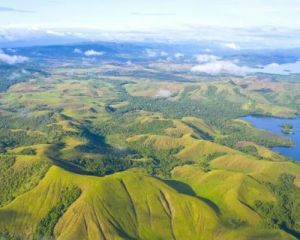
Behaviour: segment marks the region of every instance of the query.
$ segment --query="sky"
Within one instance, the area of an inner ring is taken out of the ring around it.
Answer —
[[[300,28],[300,0],[253,0],[249,1],[243,0],[153,0],[56,0],[0,0],[0,25],[8,27],[31,27],[54,28],[97,28],[111,30],[134,30],[163,29],[178,29],[190,26],[197,26],[202,25],[206,26],[235,27],[241,28],[271,26],[275,27],[296,28]]]
[[[0,41],[9,39],[28,38],[34,35],[42,36],[41,29],[45,30],[46,34],[54,36],[62,35],[65,37],[68,31],[89,39],[111,38],[111,32],[121,32],[123,35],[114,35],[115,38],[131,38],[135,39],[139,36],[146,38],[147,33],[151,32],[153,38],[171,38],[213,40],[220,40],[225,39],[229,42],[238,41],[253,43],[260,42],[266,45],[279,46],[283,44],[293,46],[300,46],[300,0],[294,0],[166,0],[36,0],[0,0]],[[96,34],[91,34],[97,30]],[[19,30],[24,28],[26,31]],[[13,31],[9,29],[18,29]]]
[[[152,40],[167,41],[201,41],[218,44],[222,47],[236,51],[254,48],[300,48],[300,0],[8,0],[0,0],[0,48],[41,44],[54,44],[74,42],[106,40],[137,41],[147,41]],[[287,66],[274,63],[261,69],[253,69],[213,56],[203,56],[207,60],[194,67],[193,71],[204,71],[212,74],[227,71],[237,74],[243,74],[254,71],[279,71],[285,73],[299,69],[300,61]],[[0,49],[0,59],[10,64],[16,64],[29,60],[25,57],[15,55],[11,56]],[[88,56],[100,55],[104,53],[92,51],[84,53]]]

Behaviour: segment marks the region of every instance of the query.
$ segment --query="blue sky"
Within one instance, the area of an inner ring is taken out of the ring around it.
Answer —
[[[45,39],[56,43],[58,38],[66,42],[77,40],[128,40],[187,41],[185,40],[231,42],[240,44],[248,48],[266,48],[270,47],[275,48],[281,47],[290,48],[300,46],[300,0],[162,0],[8,0],[0,0],[0,43],[22,40],[32,41],[34,39],[41,41]]]
[[[13,27],[68,28],[97,28],[105,30],[132,30],[167,29],[179,29],[187,27],[207,26],[234,27],[244,28],[268,26],[300,29],[300,0],[294,0],[212,0],[101,0],[12,0],[8,1],[0,0],[0,26]]]

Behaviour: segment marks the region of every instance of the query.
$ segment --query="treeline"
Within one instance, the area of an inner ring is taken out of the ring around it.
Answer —
[[[188,116],[192,116],[202,118],[214,128],[220,132],[222,136],[215,140],[219,143],[234,148],[239,141],[251,141],[266,147],[283,146],[288,146],[292,145],[291,140],[285,138],[268,132],[245,126],[247,125],[236,124],[232,123],[231,119],[235,119],[248,114],[248,112],[241,110],[241,106],[238,104],[229,102],[225,100],[215,101],[205,101],[201,102],[192,100],[185,99],[181,101],[171,101],[164,99],[157,99],[145,97],[138,97],[128,105],[122,109],[123,113],[139,110],[162,113],[169,118],[174,119],[182,118]]]
[[[146,121],[142,123],[136,120],[142,115],[132,113],[131,114],[119,116],[116,116],[113,121],[110,120],[102,123],[94,127],[94,129],[98,134],[106,136],[112,134],[122,134],[127,137],[140,134],[150,134],[148,133],[160,135],[165,133],[164,131],[165,129],[174,127],[172,120],[154,120],[150,119],[150,121]]]
[[[158,112],[164,114],[166,117],[174,119],[182,118],[188,116],[192,116],[201,118],[213,125],[217,125],[217,124],[226,120],[233,119],[237,118],[241,116],[246,115],[246,112],[242,110],[239,104],[229,102],[225,100],[219,101],[199,101],[188,99],[177,101],[173,101],[160,98],[142,97],[133,97],[127,100],[130,100],[129,104],[121,109],[120,110],[122,114],[133,111],[141,111]]]
[[[291,175],[287,174],[282,174],[279,179],[278,184],[266,183],[266,185],[275,196],[276,196],[277,200],[276,202],[272,202],[256,201],[254,207],[257,212],[262,215],[262,216],[265,221],[266,225],[272,228],[278,228],[283,230],[299,239],[300,237],[300,191],[294,184],[295,177]]]
[[[120,149],[114,147],[107,143],[105,138],[97,132],[93,132],[92,129],[89,129],[85,126],[81,126],[78,130],[79,132],[75,134],[75,137],[84,139],[86,143],[75,147],[76,148],[69,150],[71,151],[64,152],[65,146],[64,142],[60,142],[56,144],[52,144],[46,152],[47,157],[53,161],[53,163],[67,170],[81,174],[86,174],[93,175],[102,176],[127,169],[131,167],[132,163],[131,159],[135,158],[135,153],[130,149],[126,148]]]
[[[45,71],[40,69],[40,67],[31,67],[20,65],[22,66],[16,66],[2,65],[0,62],[0,92],[4,92],[5,91],[11,86],[15,84],[27,81],[37,74],[41,76],[49,76],[49,73],[45,72]]]
[[[81,192],[81,190],[76,186],[70,186],[72,187],[67,187],[61,190],[61,193],[59,194],[60,198],[58,202],[48,213],[45,217],[41,219],[41,220],[36,228],[36,231],[33,239],[39,240],[40,239],[53,239],[54,237],[54,228],[60,218],[66,211],[71,204],[80,196]]]
[[[128,169],[134,167],[140,167],[146,169],[148,173],[157,176],[170,176],[170,171],[176,166],[184,163],[173,156],[179,152],[181,148],[174,148],[163,150],[154,149],[153,147],[143,145],[142,141],[127,143],[125,139],[130,136],[142,134],[164,134],[165,129],[173,126],[172,121],[161,120],[157,120],[141,123],[135,120],[135,116],[127,117],[118,119],[115,121],[108,121],[96,127],[91,126],[83,128],[81,134],[88,142],[75,148],[76,154],[74,154],[75,158],[71,160],[65,161],[73,164],[73,167],[77,167],[92,174],[101,176]],[[111,134],[120,134],[124,140],[124,147],[121,149],[116,148],[107,143],[105,137]],[[65,158],[62,154],[55,157],[61,160]],[[69,167],[73,168],[70,164]]]
[[[146,169],[149,174],[156,176],[163,177],[163,178],[170,177],[170,173],[173,168],[177,166],[190,163],[187,161],[183,161],[175,157],[174,155],[179,152],[183,148],[177,147],[179,148],[161,149],[156,149],[149,145],[144,145],[141,141],[137,141],[130,143],[130,147],[135,150],[140,154],[141,159],[134,162],[134,166],[139,167]]]
[[[0,65],[0,92],[4,92],[5,91],[11,86],[18,83],[26,81],[30,77],[26,74],[23,74],[22,69],[20,68],[5,65],[1,65],[1,62]]]
[[[30,115],[21,117],[17,115],[5,117],[0,117],[0,153],[6,152],[6,149],[21,146],[28,146],[36,144],[40,144],[53,143],[61,141],[62,137],[69,133],[64,132],[61,126],[55,124],[56,122],[55,117],[53,112],[50,112],[43,115],[35,117]]]
[[[28,164],[28,166],[25,166],[20,169],[16,170],[12,167],[14,166],[16,160],[14,155],[8,155],[0,154],[0,197],[0,207],[12,200],[17,196],[22,193],[30,189],[37,184],[40,179],[44,176],[50,165],[46,160],[44,161],[42,160],[33,164]]]
[[[291,146],[292,142],[291,140],[269,132],[251,127],[244,124],[235,123],[231,121],[227,121],[218,125],[221,130],[222,135],[216,138],[215,141],[220,144],[233,148],[239,148],[238,143],[242,141],[248,141],[253,142],[266,147],[283,146]]]
[[[17,235],[18,234],[11,233],[7,230],[4,230],[0,231],[0,239],[3,240],[22,240],[21,236]]]
[[[163,113],[167,118],[180,118],[190,116],[199,117],[213,124],[216,124],[225,120],[232,119],[248,114],[249,113],[241,108],[241,104],[228,101],[221,95],[216,94],[216,88],[212,86],[209,87],[204,100],[194,100],[190,98],[189,93],[195,89],[195,86],[187,87],[180,96],[180,99],[175,101],[157,97],[135,97],[128,94],[124,86],[124,85],[134,83],[127,81],[109,81],[109,83],[113,85],[119,97],[114,102],[128,101],[129,104],[115,112],[116,114],[122,115],[128,112],[139,111],[143,110],[144,111]]]
[[[21,130],[15,131],[8,129],[1,129],[0,134],[0,153],[5,153],[6,149],[15,147],[20,146],[27,146],[35,144],[43,143],[47,143],[47,139],[44,135],[38,134],[28,134],[27,131]]]

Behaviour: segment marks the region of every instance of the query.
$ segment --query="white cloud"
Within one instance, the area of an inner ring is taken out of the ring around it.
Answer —
[[[168,90],[164,89],[162,89],[158,91],[156,95],[156,97],[161,97],[166,98],[171,96],[172,94],[172,92]]]
[[[228,74],[240,76],[244,76],[248,74],[259,73],[274,74],[281,75],[300,74],[300,61],[292,63],[287,63],[283,64],[273,63],[259,67],[253,68],[246,66],[241,66],[237,64],[239,62],[235,61],[221,60],[216,61],[208,62],[194,66],[191,70],[192,72],[201,73],[206,73],[212,75],[217,75],[226,73]]]
[[[206,73],[211,75],[226,74],[230,74],[234,75],[243,76],[247,74],[247,73],[251,71],[251,68],[244,66],[239,66],[236,64],[230,61],[226,61],[224,60],[220,61],[209,62],[195,66],[190,70],[193,72],[197,72]]]
[[[79,48],[75,48],[73,52],[77,54],[81,54],[82,52]]]
[[[161,57],[166,57],[170,54],[166,53],[168,52],[162,51],[151,49],[146,49],[145,52],[146,56],[150,58]]]
[[[67,35],[63,32],[55,31],[54,31],[50,29],[47,29],[46,32],[46,34],[57,36],[63,37]]]
[[[290,63],[280,64],[276,63],[272,63],[261,67],[262,68],[253,69],[253,71],[263,73],[277,74],[284,75],[295,74],[299,74],[300,72],[300,61],[296,61],[298,62]]]
[[[225,43],[224,46],[224,47],[229,48],[235,50],[240,50],[240,46],[233,42],[229,43]]]
[[[208,54],[199,54],[195,56],[197,57],[196,58],[199,63],[203,63],[212,62],[222,59],[219,57],[214,55]]]
[[[195,66],[190,70],[193,72],[199,72],[206,73],[212,75],[224,74],[225,73],[235,75],[239,75],[239,76],[247,74],[250,70],[250,68],[245,66],[241,66],[237,65],[237,62],[235,61],[222,60],[222,58],[214,55],[208,54],[198,54],[200,55],[196,55],[197,60],[200,64]]]
[[[146,29],[133,31],[129,30],[113,30],[93,28],[48,28],[44,28],[40,25],[34,25],[30,27],[20,24],[13,24],[6,27],[0,27],[0,45],[5,46],[8,42],[15,41],[22,41],[22,45],[32,45],[32,43],[40,45],[49,45],[49,40],[51,43],[72,43],[90,41],[141,41],[139,42],[160,41],[205,41],[225,47],[224,44],[232,48],[245,49],[280,48],[298,48],[300,44],[300,29],[286,28],[265,28],[261,27],[251,28],[239,28],[217,27],[201,25],[186,25],[179,30],[171,28],[163,28],[158,31],[151,29]],[[203,52],[210,52],[210,49],[203,48]],[[10,44],[9,47],[15,47]]]
[[[0,62],[3,62],[7,64],[12,65],[16,64],[23,63],[29,60],[27,57],[18,55],[9,55],[5,53],[1,50],[0,51]]]
[[[165,57],[168,56],[168,53],[164,51],[161,51],[160,54],[161,57]]]
[[[185,54],[178,52],[174,54],[174,57],[177,58],[182,58],[185,56],[183,55]]]
[[[158,55],[156,51],[151,49],[146,49],[145,52],[147,56],[148,57],[153,58],[157,56]]]
[[[103,52],[96,51],[91,49],[92,50],[88,50],[84,52],[84,55],[89,57],[92,56],[101,56],[105,53]]]

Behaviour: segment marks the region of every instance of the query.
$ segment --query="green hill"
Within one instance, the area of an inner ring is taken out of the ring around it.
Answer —
[[[253,85],[254,77],[247,79],[221,77],[214,79],[186,74],[186,82],[176,73],[178,81],[166,80],[160,77],[160,68],[152,68],[143,63],[130,72],[122,65],[107,64],[90,67],[70,64],[63,67],[58,61],[60,67],[48,68],[49,76],[35,75],[28,81],[13,85],[0,96],[0,239],[18,240],[59,239],[63,240],[94,239],[113,240],[117,239],[144,240],[211,240],[300,239],[300,165],[272,151],[273,146],[291,146],[292,140],[258,129],[239,118],[251,114],[291,117],[299,110],[299,85],[264,79],[262,83]],[[141,71],[155,71],[150,81]]]
[[[180,187],[170,187],[174,184],[146,175],[139,170],[131,170],[105,177],[91,177],[67,172],[57,167],[52,167],[40,183],[30,191],[18,197],[0,210],[0,228],[26,239],[31,239],[36,233],[36,229],[40,223],[51,211],[59,203],[63,189],[74,186],[80,188],[81,194],[62,215],[54,226],[53,235],[58,239],[226,239],[236,239],[237,235],[241,239],[248,239],[252,236],[260,236],[266,239],[274,239],[275,235],[279,239],[285,235],[279,231],[248,229],[236,230],[232,227],[222,223],[218,209],[207,200],[180,191]],[[243,212],[255,221],[260,218],[250,211]],[[243,208],[231,202],[238,213]],[[229,178],[228,181],[238,182],[242,179],[233,177],[233,179]],[[222,180],[219,173],[216,178]],[[272,195],[263,197],[272,199]],[[215,191],[210,186],[211,192]],[[259,221],[254,225],[259,226]],[[232,200],[234,201],[234,192]]]

